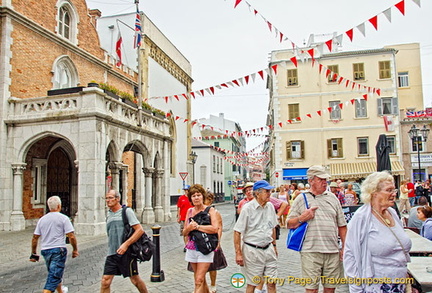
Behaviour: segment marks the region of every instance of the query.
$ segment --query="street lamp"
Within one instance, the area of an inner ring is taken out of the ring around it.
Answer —
[[[190,154],[190,158],[193,165],[192,183],[195,184],[195,170],[194,166],[196,162],[198,156],[193,150]]]
[[[414,124],[409,131],[409,135],[412,141],[413,145],[416,145],[418,158],[418,180],[422,180],[421,176],[420,155],[420,144],[427,141],[428,136],[430,129],[428,129],[424,124],[422,129],[417,128]]]

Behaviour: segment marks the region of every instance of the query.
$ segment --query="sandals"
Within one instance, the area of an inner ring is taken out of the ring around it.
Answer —
[[[210,293],[216,293],[217,291],[217,290],[216,286],[210,286]]]

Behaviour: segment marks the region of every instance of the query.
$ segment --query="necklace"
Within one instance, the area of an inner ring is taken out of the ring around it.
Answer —
[[[379,217],[388,227],[391,223],[391,221],[389,219],[385,218],[378,212],[373,208],[372,209]]]

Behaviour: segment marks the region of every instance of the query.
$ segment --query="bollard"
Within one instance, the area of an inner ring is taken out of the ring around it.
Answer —
[[[152,271],[151,278],[150,277],[151,282],[160,282],[164,281],[164,273],[162,269],[161,271],[160,252],[160,232],[161,226],[159,225],[155,225],[150,229],[152,229],[153,235],[153,242],[155,245],[155,249],[153,255]]]

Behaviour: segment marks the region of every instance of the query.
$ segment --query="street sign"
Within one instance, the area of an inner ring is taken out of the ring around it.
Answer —
[[[230,180],[228,180],[228,185],[232,185],[232,181]]]
[[[277,178],[279,177],[279,173],[277,171],[275,174],[276,179]]]
[[[179,172],[179,174],[183,181],[185,180],[188,175],[188,172]]]

